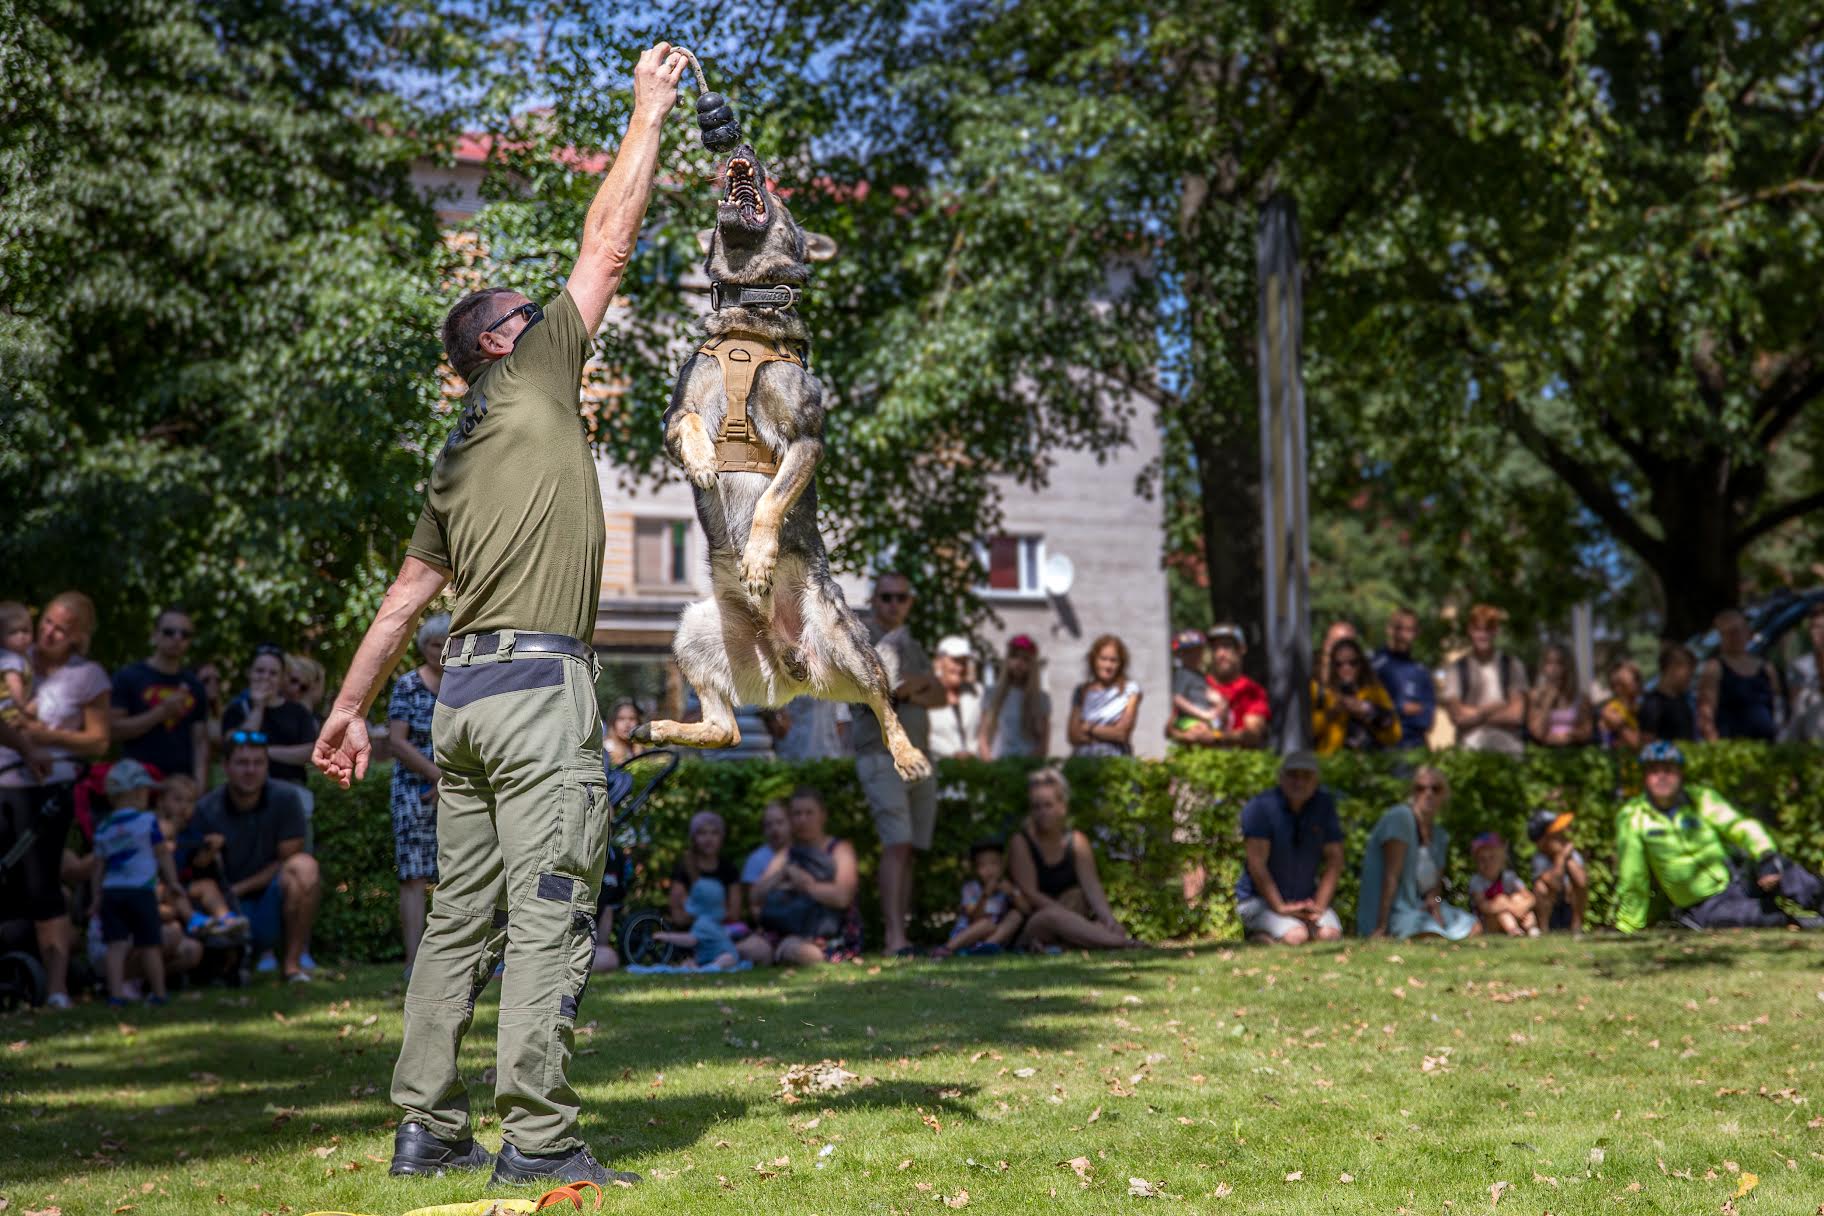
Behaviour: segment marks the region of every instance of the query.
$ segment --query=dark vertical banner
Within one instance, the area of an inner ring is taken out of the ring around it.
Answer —
[[[1296,210],[1291,198],[1277,194],[1263,209],[1256,238],[1259,287],[1257,360],[1259,380],[1264,550],[1265,643],[1272,717],[1270,739],[1281,753],[1309,746],[1311,657],[1309,620],[1306,427],[1301,368],[1302,310]]]

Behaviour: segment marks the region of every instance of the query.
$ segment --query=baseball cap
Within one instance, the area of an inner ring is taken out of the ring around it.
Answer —
[[[1661,740],[1646,745],[1640,753],[1639,760],[1642,765],[1671,764],[1682,767],[1686,760],[1681,750],[1673,742]]]
[[[1527,831],[1529,840],[1536,843],[1546,835],[1566,830],[1575,818],[1573,812],[1554,812],[1548,809],[1540,809],[1532,814],[1528,820]]]
[[[1281,760],[1280,772],[1303,772],[1318,773],[1320,769],[1318,757],[1309,749],[1300,749],[1289,753]]]
[[[1007,643],[1007,651],[1012,652],[1017,651],[1032,654],[1036,654],[1038,647],[1031,637],[1024,634],[1013,636]]]
[[[120,796],[137,789],[156,789],[158,784],[141,762],[129,758],[115,762],[108,770],[105,780],[105,791],[110,798]]]
[[[1208,638],[1201,632],[1194,629],[1187,629],[1176,634],[1172,640],[1171,647],[1174,653],[1186,650],[1206,647]]]
[[[1212,645],[1225,641],[1245,650],[1246,644],[1244,634],[1239,626],[1227,623],[1213,625],[1207,632],[1207,641]]]
[[[960,635],[951,635],[944,637],[936,646],[936,656],[956,659],[969,659],[974,657],[972,647],[968,639]]]
[[[1485,832],[1473,838],[1470,848],[1473,854],[1485,848],[1505,848],[1505,842],[1498,832]]]

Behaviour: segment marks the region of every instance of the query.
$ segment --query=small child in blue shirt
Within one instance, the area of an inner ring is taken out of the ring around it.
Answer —
[[[181,886],[156,816],[147,808],[156,785],[149,772],[138,761],[123,759],[110,767],[104,787],[112,809],[95,830],[95,854],[102,867],[90,914],[99,918],[106,947],[105,971],[110,1005],[126,1005],[125,972],[129,951],[137,951],[150,994],[148,1004],[164,1004],[167,998],[162,951],[162,924],[158,900],[158,881],[162,877],[172,890],[179,917],[187,921],[193,912]]]
[[[937,958],[954,954],[995,954],[1011,946],[1024,922],[1025,902],[1023,895],[1007,875],[1005,847],[1000,840],[977,841],[970,849],[970,864],[973,877],[965,881],[959,895],[958,915],[947,943],[933,953]]]
[[[719,880],[706,876],[697,878],[688,892],[685,907],[693,918],[689,932],[661,931],[654,934],[655,940],[694,948],[694,966],[731,969],[737,966],[739,959],[723,920],[727,890]]]

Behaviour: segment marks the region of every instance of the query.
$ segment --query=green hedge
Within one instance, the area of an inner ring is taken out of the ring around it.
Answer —
[[[1069,761],[1073,819],[1095,842],[1111,903],[1133,932],[1148,940],[1237,936],[1231,892],[1243,858],[1236,824],[1242,804],[1274,781],[1275,759],[1260,753],[1199,753],[1156,762],[1126,759]],[[1613,897],[1612,818],[1621,790],[1639,788],[1633,763],[1594,749],[1530,754],[1522,760],[1453,751],[1431,759],[1450,776],[1454,793],[1443,817],[1453,839],[1448,874],[1459,894],[1470,872],[1468,842],[1477,831],[1498,830],[1509,840],[1522,873],[1529,850],[1523,827],[1529,812],[1543,806],[1578,814],[1571,835],[1591,866],[1593,920],[1606,921]],[[849,761],[708,763],[691,758],[654,799],[642,835],[634,902],[663,902],[663,879],[685,843],[689,816],[702,809],[718,810],[729,824],[728,855],[737,862],[757,843],[760,807],[805,782],[823,790],[830,810],[830,830],[858,845],[869,941],[878,941],[876,904],[869,898],[877,852],[867,808]],[[317,783],[316,846],[329,888],[319,926],[318,953],[357,961],[399,958],[387,770],[382,766],[349,791]],[[1784,850],[1815,870],[1824,868],[1824,748],[1720,744],[1692,749],[1689,773],[1769,824]],[[1026,762],[945,762],[940,765],[940,803],[934,851],[920,867],[916,899],[923,938],[934,943],[945,934],[972,841],[1012,833],[1023,817]],[[1352,928],[1362,846],[1380,813],[1402,797],[1413,755],[1339,756],[1325,762],[1324,783],[1336,794],[1348,836],[1346,869],[1336,906]],[[1208,872],[1205,896],[1191,907],[1183,899],[1183,873],[1200,863]]]

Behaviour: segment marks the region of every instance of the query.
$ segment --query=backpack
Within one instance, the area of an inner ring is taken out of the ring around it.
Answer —
[[[1504,652],[1497,651],[1496,655],[1501,699],[1505,703],[1510,697],[1512,658]],[[1471,690],[1471,655],[1463,655],[1455,665],[1457,679],[1462,698],[1467,700]]]

